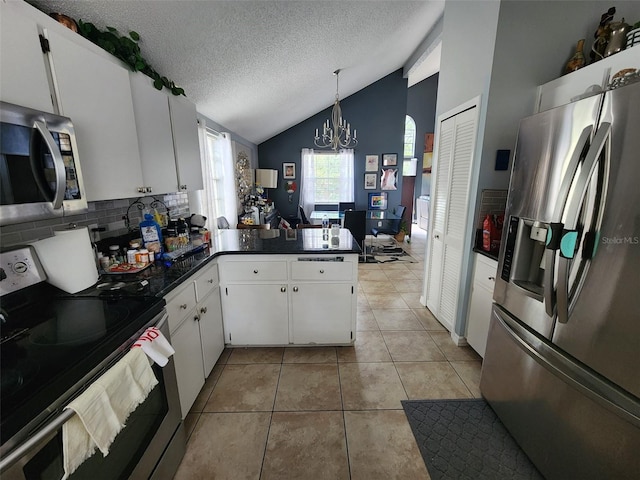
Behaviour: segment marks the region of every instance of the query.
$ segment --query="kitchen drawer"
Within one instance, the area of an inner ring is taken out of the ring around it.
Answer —
[[[351,281],[353,273],[353,266],[351,262],[338,262],[316,261],[291,262],[291,280],[330,281]]]
[[[205,270],[195,279],[196,296],[197,302],[201,301],[212,291],[218,287],[219,281],[218,269],[216,264],[213,264],[205,268]]]
[[[497,262],[484,256],[484,255],[476,253],[475,256],[475,263],[474,282],[485,287],[493,292],[495,284],[495,280],[497,272]]]
[[[169,317],[168,321],[169,325],[170,333],[174,332],[176,328],[180,326],[185,317],[196,305],[196,299],[194,285],[193,281],[188,280],[185,284],[183,288],[168,300],[166,306]]]
[[[245,262],[229,261],[225,265],[223,280],[226,282],[265,281],[287,281],[287,263],[284,261],[249,261]]]

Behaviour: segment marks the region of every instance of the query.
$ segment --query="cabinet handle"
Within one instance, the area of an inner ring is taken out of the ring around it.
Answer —
[[[200,321],[200,317],[199,315],[195,315],[194,317],[194,321]]]
[[[202,307],[200,310],[200,311],[202,314],[206,314],[207,312],[207,307]]]
[[[187,304],[182,304],[178,307],[181,309],[187,309]]]
[[[254,274],[258,274],[258,270],[256,269],[254,269],[253,272]]]
[[[294,292],[298,292],[298,287],[296,286],[294,286],[293,289]]]
[[[138,187],[138,193],[144,193],[145,190],[144,187]]]
[[[152,193],[152,187],[147,187],[146,190],[147,193]]]
[[[214,279],[209,279],[207,282],[211,284],[214,283]]]
[[[319,272],[320,274],[324,274],[324,270],[322,268]]]
[[[433,238],[438,239],[441,237],[439,235],[434,235],[436,236]]]
[[[489,275],[488,280],[492,281],[495,281],[495,277],[491,276],[490,277]]]
[[[281,290],[279,290],[283,293],[287,292],[286,291],[286,287],[281,287]]]

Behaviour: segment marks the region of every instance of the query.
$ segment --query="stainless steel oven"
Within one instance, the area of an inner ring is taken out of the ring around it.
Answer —
[[[172,478],[184,454],[186,439],[181,417],[174,363],[172,357],[164,368],[154,364],[152,368],[159,382],[146,399],[130,416],[125,427],[118,435],[110,448],[110,453],[105,457],[98,451],[78,468],[69,478],[74,479],[163,479]],[[57,408],[49,408],[53,412],[37,427],[24,436],[0,459],[0,475],[3,480],[43,480],[50,479],[60,480],[63,476],[62,425],[76,413],[70,410],[64,410],[64,406],[126,354],[132,345],[149,326],[156,326],[170,340],[166,309],[160,313],[150,320],[72,387],[69,392],[59,399]]]
[[[87,212],[88,206],[83,184],[74,129],[71,119],[3,102],[0,102],[0,225],[2,225]]]

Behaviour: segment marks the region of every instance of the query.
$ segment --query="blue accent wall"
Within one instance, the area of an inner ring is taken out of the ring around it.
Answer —
[[[408,89],[407,114],[413,118],[416,124],[416,135],[415,156],[418,160],[418,173],[416,178],[414,198],[419,197],[422,193],[426,194],[430,194],[430,185],[422,185],[423,180],[422,169],[425,138],[425,133],[435,133],[435,118],[438,83],[438,74],[436,74],[414,85]]]
[[[382,153],[396,153],[398,158],[398,178],[397,190],[388,192],[388,208],[392,208],[400,203],[402,183],[402,163],[405,116],[407,112],[407,80],[403,77],[400,69],[340,101],[343,116],[357,131],[358,144],[355,149],[355,201],[357,209],[367,209],[368,193],[381,190],[364,190],[365,157],[368,153],[380,155],[379,163],[382,167]],[[301,174],[300,168],[301,150],[305,148],[315,148],[313,144],[316,128],[321,130],[322,125],[331,114],[332,105],[326,109],[264,142],[258,145],[259,168],[278,169],[278,188],[269,190],[269,198],[273,199],[276,207],[283,217],[296,216],[298,212]],[[296,163],[296,175],[297,191],[293,194],[291,204],[283,187],[282,170],[283,161]],[[377,185],[380,186],[380,172],[378,171]]]

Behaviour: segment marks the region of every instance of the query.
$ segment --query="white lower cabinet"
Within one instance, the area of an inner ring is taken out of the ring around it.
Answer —
[[[467,322],[467,343],[482,357],[484,357],[491,315],[496,272],[497,272],[497,261],[491,259],[477,252],[474,256],[474,275]]]
[[[182,415],[185,418],[210,373],[224,348],[221,305],[216,264],[208,266],[195,276],[186,281],[166,297],[171,339],[171,343],[175,351],[174,358]]]
[[[281,345],[289,343],[288,320],[288,297],[286,284],[234,284],[225,286],[224,297],[224,306],[225,342],[235,345]]]
[[[349,343],[352,339],[352,300],[355,294],[353,285],[334,283],[321,284],[315,283],[294,283],[292,289],[291,296],[292,318],[296,320],[292,321],[291,341],[295,344],[314,344]]]
[[[196,349],[201,343],[200,331],[198,323],[196,319],[196,310],[191,310],[187,318],[181,324],[175,332],[171,333],[171,343],[175,351],[174,359],[182,416],[183,420],[185,418],[205,382],[204,369],[201,355],[197,354]]]
[[[219,266],[225,337],[225,343],[235,346],[254,345],[277,345],[350,344],[355,340],[357,301],[357,254],[334,256],[328,255],[254,255],[250,256],[232,255],[219,258]]]

